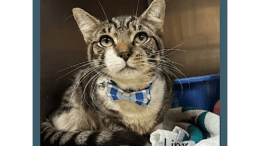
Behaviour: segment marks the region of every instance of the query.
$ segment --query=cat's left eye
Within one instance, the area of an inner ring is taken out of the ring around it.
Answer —
[[[109,47],[113,45],[113,43],[114,43],[112,38],[108,36],[102,36],[100,40],[100,44],[105,47]]]
[[[147,34],[143,32],[138,32],[140,33],[137,33],[134,39],[135,42],[141,44],[146,42],[148,38]]]

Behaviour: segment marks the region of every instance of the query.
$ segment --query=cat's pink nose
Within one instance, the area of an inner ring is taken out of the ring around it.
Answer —
[[[131,43],[121,42],[123,43],[119,43],[116,48],[117,53],[119,57],[123,58],[126,62],[133,53],[133,47]]]
[[[126,62],[132,54],[132,51],[128,50],[127,51],[123,51],[118,54],[119,56],[120,57],[124,59]]]

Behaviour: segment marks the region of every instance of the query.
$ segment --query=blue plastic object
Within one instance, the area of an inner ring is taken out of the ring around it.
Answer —
[[[219,92],[220,84],[220,77],[217,73],[216,75],[210,75],[193,77],[187,78],[175,79],[174,82],[175,85],[174,90],[173,98],[177,98],[180,106],[183,107],[192,107],[205,110],[212,111],[216,103],[220,98],[220,90]],[[174,107],[173,104],[172,107]]]

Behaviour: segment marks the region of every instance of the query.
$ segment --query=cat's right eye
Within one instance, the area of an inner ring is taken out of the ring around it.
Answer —
[[[109,47],[113,45],[114,43],[112,38],[108,36],[102,36],[100,39],[100,44],[105,47]]]
[[[138,33],[137,33],[134,39],[135,41],[136,42],[140,44],[142,44],[146,42],[148,38],[147,34],[144,32],[140,32]]]

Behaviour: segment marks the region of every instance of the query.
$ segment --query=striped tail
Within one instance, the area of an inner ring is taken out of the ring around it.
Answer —
[[[69,131],[58,130],[48,121],[47,121],[41,124],[41,146],[79,146],[83,145],[88,146],[118,146],[122,145],[135,146],[142,146],[149,142],[149,136],[142,136],[137,133],[131,131],[127,131],[123,130],[111,132],[111,131],[94,132],[92,131],[82,131],[84,132],[77,131],[73,132]]]

